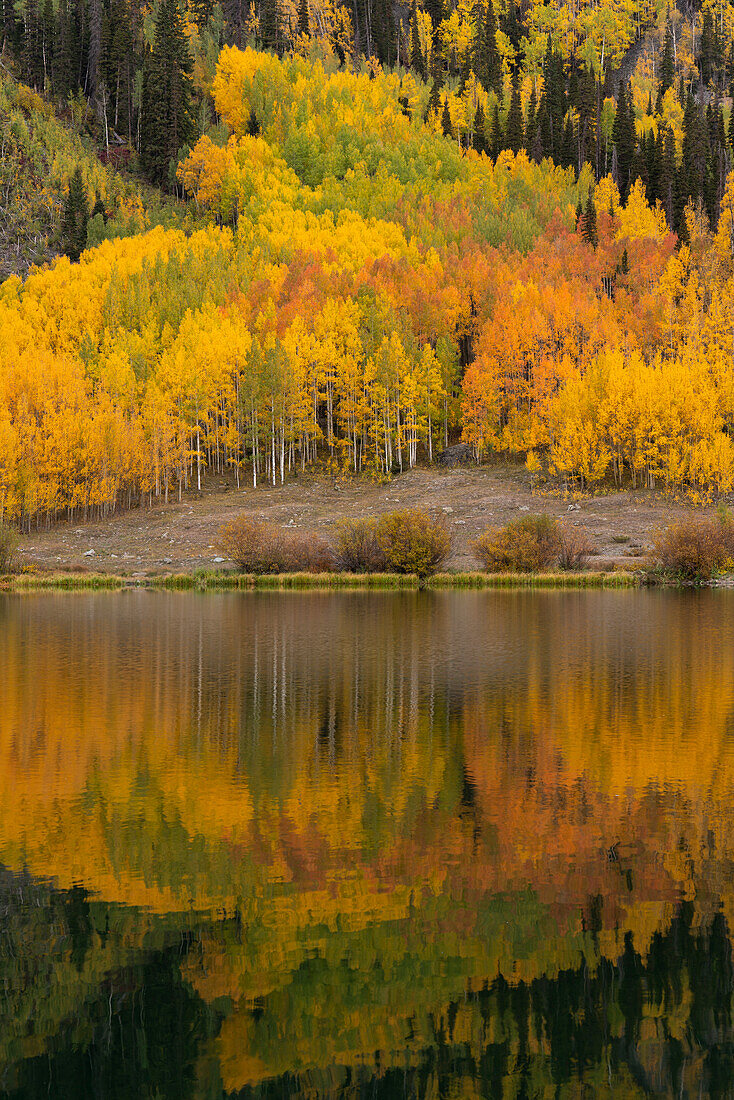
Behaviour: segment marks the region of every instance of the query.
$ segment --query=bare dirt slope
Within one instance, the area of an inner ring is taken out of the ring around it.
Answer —
[[[587,528],[598,550],[597,568],[638,567],[651,547],[657,531],[675,521],[701,511],[665,500],[646,491],[613,493],[576,500],[545,487],[532,492],[528,473],[521,467],[488,467],[445,470],[416,469],[381,485],[362,480],[344,480],[308,475],[290,479],[284,486],[235,489],[214,478],[201,494],[190,494],[181,502],[134,510],[101,523],[62,523],[22,538],[19,562],[44,570],[85,569],[114,573],[149,574],[190,571],[223,565],[217,545],[217,528],[244,510],[277,525],[327,533],[337,519],[348,517],[373,516],[398,508],[418,506],[443,514],[454,538],[449,568],[474,569],[477,564],[468,547],[472,539],[489,525],[500,525],[525,513],[546,512]]]

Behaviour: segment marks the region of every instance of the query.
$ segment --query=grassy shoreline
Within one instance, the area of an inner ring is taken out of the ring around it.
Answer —
[[[0,576],[0,592],[16,592],[147,589],[175,591],[354,590],[417,590],[422,587],[431,590],[538,588],[550,589],[627,588],[639,586],[642,582],[640,575],[623,572],[557,572],[526,574],[515,573],[491,574],[476,572],[439,573],[427,579],[421,587],[418,576],[394,574],[300,573],[265,575],[239,574],[231,572],[202,571],[194,573],[138,577],[94,573],[29,573]]]

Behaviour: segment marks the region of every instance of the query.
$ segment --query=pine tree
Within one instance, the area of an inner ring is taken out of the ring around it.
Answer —
[[[616,112],[612,132],[612,138],[616,154],[616,180],[620,193],[620,200],[625,204],[631,186],[636,147],[636,135],[634,114],[625,83],[620,83]]]
[[[675,218],[674,207],[676,172],[675,139],[672,131],[669,127],[665,126],[660,136],[662,147],[662,154],[660,163],[659,194],[666,216],[669,227],[674,229],[674,222]]]
[[[281,56],[283,48],[282,33],[280,13],[277,0],[260,0],[260,10],[259,14],[260,36],[262,48],[266,50],[271,50]]]
[[[502,76],[501,61],[497,45],[497,22],[492,0],[487,0],[483,25],[478,36],[478,55],[476,63],[478,77],[483,86],[487,91],[494,90],[499,97],[502,91]]]
[[[169,172],[171,164],[175,162],[182,147],[194,138],[194,126],[191,107],[192,91],[192,63],[178,0],[162,0],[156,24],[154,46],[145,59],[143,71],[143,87],[140,128],[140,159],[143,170],[152,182],[162,185],[170,184]]]
[[[596,211],[593,194],[593,190],[591,187],[588,193],[587,200],[584,211],[582,233],[583,238],[595,248],[597,247],[598,241]]]
[[[419,37],[416,2],[413,0],[410,28],[411,28],[411,42],[410,65],[411,68],[421,79],[426,80],[426,72],[424,59]]]
[[[395,27],[391,0],[373,0],[372,38],[374,53],[384,67],[388,67],[394,63],[396,52],[396,44]]]
[[[437,76],[432,83],[428,101],[424,120],[426,121],[433,115],[437,115],[441,105],[441,90],[444,84]]]
[[[528,105],[525,139],[525,144],[529,157],[534,159],[536,155],[536,150],[538,126],[537,98],[535,88],[533,85]]]
[[[491,157],[495,160],[504,147],[504,138],[499,111],[499,104],[495,102],[493,114],[492,135],[491,139],[490,152]]]
[[[549,146],[543,153],[552,157],[555,163],[561,164],[565,116],[567,112],[567,100],[565,88],[563,57],[561,53],[554,50],[549,36],[544,63],[544,90],[549,138]]]
[[[308,0],[299,0],[298,9],[298,33],[307,37],[310,35],[309,14]]]
[[[62,247],[64,252],[73,262],[77,262],[87,243],[87,229],[89,217],[88,205],[81,174],[80,168],[77,166],[69,181],[63,214],[62,229]]]
[[[448,97],[446,97],[444,101],[441,124],[443,136],[451,138],[454,134],[448,103]]]
[[[656,111],[660,111],[662,100],[667,90],[672,87],[675,74],[674,65],[674,53],[672,28],[669,17],[666,23],[664,48],[660,66],[660,75],[656,105]]]
[[[525,139],[523,118],[521,102],[519,70],[518,69],[513,77],[511,96],[506,125],[505,147],[516,153],[523,147]]]
[[[702,199],[704,190],[704,179],[706,174],[710,151],[708,129],[704,115],[695,102],[692,95],[688,95],[684,112],[683,129],[682,162],[685,168],[689,196],[696,200]]]
[[[481,103],[479,103],[476,110],[473,126],[473,146],[476,151],[480,153],[487,153],[486,127],[486,121],[484,111]]]
[[[426,0],[425,8],[431,18],[434,35],[437,29],[444,18],[444,8],[442,0]]]
[[[703,16],[702,32],[700,42],[700,68],[702,81],[706,86],[710,83],[714,75],[717,47],[711,9],[705,8]]]
[[[576,136],[570,111],[566,118],[564,129],[561,156],[561,165],[565,168],[576,167]]]

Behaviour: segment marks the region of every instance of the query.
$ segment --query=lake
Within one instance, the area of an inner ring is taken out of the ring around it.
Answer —
[[[734,1096],[733,960],[734,908],[734,592],[622,591],[176,594],[148,592],[0,596],[0,1097],[200,1098]]]

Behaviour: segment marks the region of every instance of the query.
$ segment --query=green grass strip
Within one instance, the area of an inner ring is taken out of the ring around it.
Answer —
[[[108,574],[66,573],[34,573],[0,576],[0,591],[47,591],[119,590],[125,588],[142,588],[175,591],[396,590],[416,590],[421,586],[417,576],[400,574],[300,573],[264,575],[240,574],[229,571],[199,570],[195,572],[145,577],[130,577]],[[622,572],[560,572],[527,574],[517,573],[445,572],[426,579],[425,587],[435,590],[523,588],[629,588],[641,584],[640,575]]]

